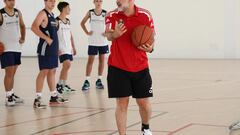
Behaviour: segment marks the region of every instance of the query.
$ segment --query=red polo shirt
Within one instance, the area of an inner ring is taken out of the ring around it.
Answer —
[[[145,9],[140,8],[136,6],[135,7],[135,14],[131,16],[127,16],[122,12],[117,10],[117,9],[113,11],[108,13],[106,17],[106,25],[107,29],[114,29],[116,21],[119,22],[119,20],[123,20],[123,22],[126,27],[127,31],[125,34],[118,38],[112,41],[111,49],[110,52],[111,52],[108,60],[108,64],[109,66],[113,66],[120,69],[131,72],[137,72],[143,70],[148,67],[148,60],[146,52],[140,50],[133,44],[131,39],[131,35],[135,27],[139,26],[140,25],[146,25],[150,27],[154,30],[153,20],[151,16],[150,12]]]

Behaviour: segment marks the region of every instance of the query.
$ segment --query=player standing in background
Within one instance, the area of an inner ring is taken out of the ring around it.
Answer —
[[[4,86],[5,86],[6,96],[6,106],[13,106],[17,103],[23,103],[23,99],[14,94],[14,89],[13,91],[14,85],[14,80],[18,67],[21,63],[21,53],[22,49],[21,44],[23,44],[25,40],[25,35],[26,33],[25,26],[21,12],[17,9],[13,7],[15,7],[15,0],[4,0],[5,6],[5,7],[0,10],[0,42],[4,44],[5,49],[4,54],[0,55],[1,67],[3,69],[5,69]]]
[[[33,104],[34,108],[46,108],[46,105],[44,105],[41,99],[42,99],[42,91],[44,83],[45,78],[47,78],[49,89],[51,93],[51,95],[49,103],[51,105],[56,105],[67,102],[68,100],[61,98],[56,89],[55,88],[56,84],[55,81],[55,77],[56,69],[58,66],[58,58],[59,44],[57,32],[58,28],[58,24],[52,12],[55,6],[55,0],[44,0],[45,6],[45,8],[41,11],[39,13],[35,19],[32,25],[32,30],[36,35],[40,37],[40,38],[37,50],[38,56],[39,67],[40,71],[37,77],[36,82],[36,97]]]
[[[92,9],[88,11],[86,15],[83,19],[81,23],[81,26],[84,31],[89,37],[88,55],[89,55],[87,64],[86,69],[86,78],[82,88],[83,91],[91,89],[90,88],[90,77],[92,69],[95,56],[99,54],[99,59],[98,74],[98,78],[96,82],[96,88],[99,89],[104,89],[104,85],[102,83],[102,77],[104,68],[104,64],[105,54],[109,53],[108,41],[107,40],[105,36],[105,19],[107,11],[102,9],[102,0],[94,0],[95,9]],[[85,25],[86,23],[90,18],[90,31],[88,30],[87,29]]]
[[[73,61],[73,55],[76,55],[76,51],[73,38],[71,31],[70,24],[70,20],[67,18],[65,17],[70,14],[70,10],[69,3],[65,2],[59,2],[58,6],[57,6],[59,11],[61,12],[60,15],[56,18],[58,22],[58,30],[59,48],[59,55],[60,63],[62,63],[62,67],[59,79],[59,82],[58,82],[56,87],[58,92],[60,93],[76,91],[73,89],[68,85],[66,83],[68,76],[68,72],[71,66],[71,61]]]

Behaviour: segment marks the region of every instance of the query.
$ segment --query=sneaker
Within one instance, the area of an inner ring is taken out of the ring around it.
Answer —
[[[68,91],[73,92],[77,91],[76,90],[71,88],[70,86],[66,85],[65,86],[65,87]]]
[[[8,97],[6,97],[6,100],[5,105],[8,106],[15,106],[15,101],[12,95]]]
[[[66,88],[68,87],[63,87],[63,92],[64,94],[68,94],[71,93],[71,89]]]
[[[237,122],[232,124],[229,128],[231,130],[239,130],[240,128],[240,121]]]
[[[23,99],[14,94],[12,94],[13,99],[15,102],[16,103],[23,103],[25,101]]]
[[[98,79],[96,82],[96,88],[99,89],[104,89],[104,85],[102,83],[101,79]]]
[[[143,135],[152,135],[152,131],[151,133],[150,129],[145,130],[147,129],[145,129],[142,131]]]
[[[39,97],[35,99],[33,105],[34,108],[41,109],[45,109],[46,107],[45,103],[44,105],[41,99],[41,97]]]
[[[57,91],[59,94],[63,94],[63,86],[59,84],[57,84],[56,87]]]
[[[82,87],[82,90],[85,91],[90,89],[90,84],[88,80],[85,80],[85,81]]]
[[[68,99],[65,99],[59,96],[53,97],[52,95],[49,102],[50,105],[57,105],[69,102]]]

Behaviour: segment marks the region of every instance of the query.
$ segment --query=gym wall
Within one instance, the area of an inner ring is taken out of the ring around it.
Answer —
[[[149,55],[152,58],[184,58],[191,59],[195,58],[208,59],[231,59],[240,58],[240,32],[240,1],[236,0],[135,0],[138,6],[146,8],[151,12],[154,19],[156,32],[156,40],[154,53]],[[80,27],[80,22],[88,10],[94,7],[92,0],[65,0],[70,3],[71,9],[71,13],[70,17],[72,26],[72,30],[78,52],[78,57],[87,57],[87,48],[88,44],[87,37]],[[43,0],[16,0],[17,4],[16,7],[22,11],[27,28],[27,35],[26,42],[23,49],[23,56],[36,56],[36,48],[38,39],[30,30],[31,23],[39,11],[44,7]],[[116,0],[103,0],[104,2],[103,8],[109,11],[116,8]],[[0,7],[3,7],[3,1],[0,1]],[[55,15],[57,15],[59,11],[55,10]]]

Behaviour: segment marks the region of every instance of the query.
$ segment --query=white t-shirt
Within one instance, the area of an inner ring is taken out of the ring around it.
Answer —
[[[94,9],[90,10],[89,9],[90,17],[90,28],[92,32],[93,30],[93,34],[90,36],[89,37],[89,45],[94,46],[104,46],[108,45],[108,41],[107,41],[106,37],[103,36],[103,33],[105,33],[105,27],[106,29],[105,23],[105,19],[107,12],[106,10],[102,10],[101,14],[99,15],[96,14],[94,10]]]
[[[59,50],[60,50],[62,54],[68,54],[72,55],[73,51],[71,39],[71,34],[70,21],[68,18],[66,23],[65,23],[59,18],[57,17],[57,19],[59,23],[58,37],[59,41]]]
[[[5,45],[5,49],[4,52],[21,52],[22,50],[22,48],[19,42],[20,36],[19,23],[20,25],[19,17],[19,13],[17,9],[14,9],[14,15],[11,16],[3,9],[0,10],[0,14],[2,17],[3,22],[0,26],[0,41]]]

